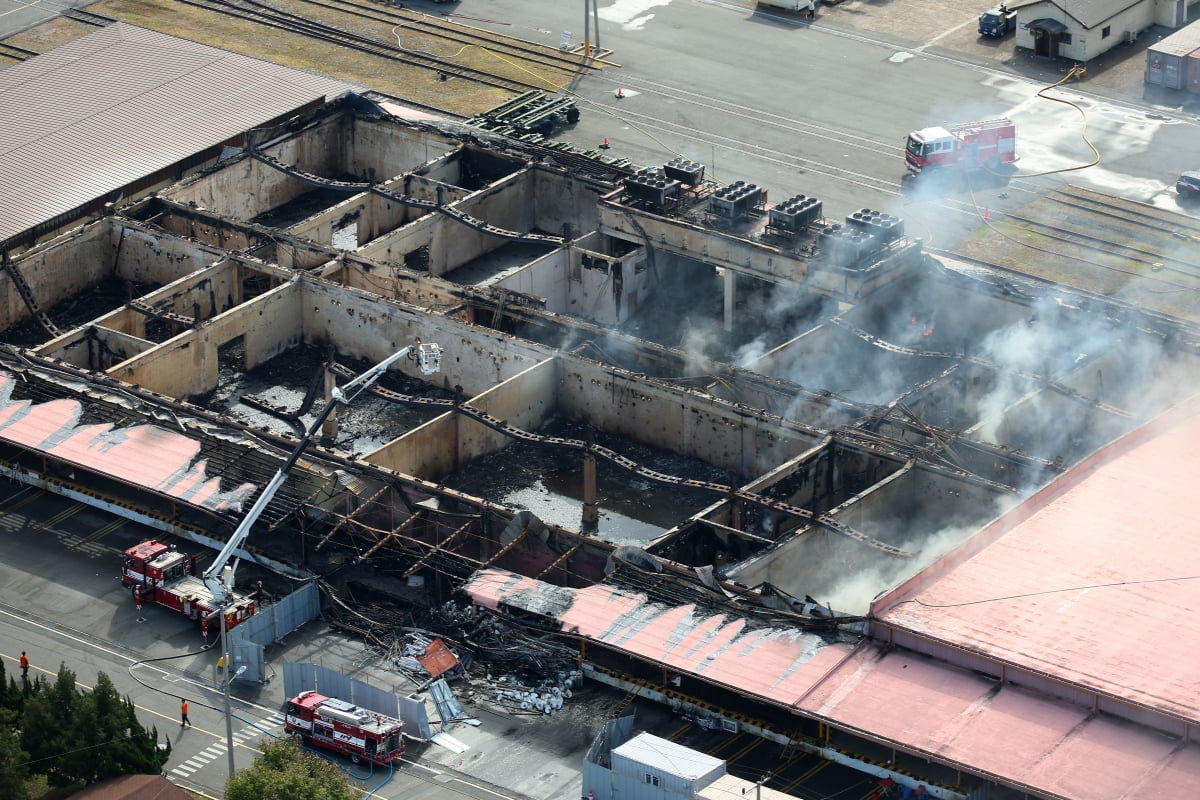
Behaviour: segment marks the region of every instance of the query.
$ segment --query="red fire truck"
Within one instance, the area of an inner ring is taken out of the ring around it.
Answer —
[[[345,701],[326,697],[310,689],[301,693],[287,702],[285,732],[300,739],[306,744],[334,751],[348,756],[356,764],[365,760],[377,764],[385,764],[400,757],[404,750],[402,724],[399,720],[370,712]]]
[[[441,348],[435,343],[422,343],[418,339],[414,345],[406,346],[343,386],[331,389],[332,399],[327,402],[289,456],[264,488],[216,557],[203,573],[197,573],[196,563],[156,540],[149,540],[125,551],[121,575],[122,585],[132,587],[138,607],[144,602],[154,602],[200,620],[203,634],[207,637],[210,625],[222,621],[217,609],[222,609],[227,630],[254,615],[258,605],[252,599],[235,591],[234,582],[238,560],[235,555],[245,542],[252,528],[284,482],[289,471],[298,461],[309,443],[339,402],[347,404],[372,385],[396,362],[406,357],[415,361],[422,374],[428,376],[440,370]],[[257,596],[262,597],[260,584]]]
[[[144,602],[161,605],[200,621],[203,635],[207,636],[210,626],[214,631],[219,625],[218,609],[221,604],[214,599],[212,591],[197,574],[195,557],[189,557],[156,540],[147,540],[124,551],[120,579],[124,588],[131,588],[139,607]],[[231,629],[254,614],[258,607],[254,599],[232,591],[225,600],[227,628]]]
[[[972,169],[982,165],[990,169],[1015,161],[1015,126],[1007,117],[959,124],[949,127],[935,126],[911,132],[907,139],[905,156],[906,168],[915,174],[961,163]]]

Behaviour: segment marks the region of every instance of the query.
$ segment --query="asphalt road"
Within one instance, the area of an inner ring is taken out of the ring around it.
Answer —
[[[607,155],[625,157],[638,165],[660,165],[678,154],[707,165],[707,175],[725,184],[740,179],[766,187],[772,201],[803,193],[823,200],[825,217],[837,219],[865,207],[904,217],[908,232],[934,247],[952,249],[981,227],[983,217],[995,218],[1058,186],[1072,183],[1193,214],[1178,203],[1172,187],[1179,172],[1200,163],[1199,132],[1196,115],[1130,99],[1132,72],[1141,73],[1139,60],[1111,68],[1101,94],[1092,94],[1086,81],[1037,94],[1064,76],[1066,64],[1023,75],[974,53],[957,54],[935,44],[962,35],[978,11],[959,7],[958,16],[922,14],[915,0],[897,0],[913,8],[911,26],[888,37],[852,27],[855,16],[824,6],[815,25],[737,4],[684,0],[621,0],[600,6],[600,46],[617,66],[583,77],[568,88],[580,97],[581,120],[556,137],[580,149],[595,149],[607,138]],[[902,157],[906,133],[921,127],[1002,116],[1014,119],[1018,132],[1016,175],[998,179],[975,178],[967,185],[933,188],[907,179]],[[461,22],[547,43],[583,40],[583,4],[536,0],[464,0],[452,11]],[[423,0],[405,5],[436,13],[445,8]]]
[[[18,32],[55,18],[65,9],[84,6],[92,0],[0,0],[0,40]]]
[[[120,552],[156,532],[71,501],[3,482],[0,503],[0,582],[5,588],[0,605],[0,655],[10,676],[23,649],[31,658],[31,673],[53,681],[62,663],[75,672],[80,688],[90,688],[101,671],[110,677],[119,692],[133,700],[143,725],[154,728],[171,743],[172,754],[163,771],[177,784],[215,798],[221,795],[229,774],[223,696],[215,665],[217,648],[206,649],[196,627],[170,610],[147,604],[140,613],[117,580]],[[434,746],[410,745],[409,757],[393,772],[356,768],[343,758],[336,760],[357,787],[378,797],[421,800],[453,796],[496,800],[500,798],[553,797],[564,786],[577,787],[581,761],[573,755],[542,759],[541,767],[505,781],[505,785],[534,790],[532,794],[501,788],[458,768],[467,760],[489,770],[484,750],[499,750],[509,721],[479,709],[484,725],[452,734],[472,747],[465,755]],[[318,620],[288,636],[269,651],[271,669],[277,677],[284,661],[311,661],[407,694],[414,689],[376,665],[377,657],[360,642],[343,637]],[[231,696],[236,770],[252,764],[260,738],[282,735],[283,680],[270,680],[263,685],[234,682]],[[189,699],[192,728],[180,728],[179,698]],[[535,746],[538,736],[512,738],[513,748]]]

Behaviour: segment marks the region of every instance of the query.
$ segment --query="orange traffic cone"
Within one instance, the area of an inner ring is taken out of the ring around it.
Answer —
[[[610,145],[609,144],[609,140],[605,137],[600,145],[600,149],[609,149]]]
[[[624,97],[623,89],[622,88],[618,88],[615,93],[615,97],[618,99],[623,99]]]

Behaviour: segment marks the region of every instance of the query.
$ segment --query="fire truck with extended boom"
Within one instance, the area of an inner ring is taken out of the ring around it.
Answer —
[[[285,732],[301,740],[304,744],[331,750],[347,756],[356,764],[364,760],[377,764],[385,764],[404,753],[401,721],[368,711],[342,700],[330,698],[310,689],[287,701]]]
[[[435,344],[423,344],[418,340],[415,345],[405,347],[346,384],[332,389],[332,399],[324,406],[288,458],[267,485],[212,563],[203,573],[198,573],[195,556],[188,557],[155,540],[145,541],[124,551],[120,579],[124,587],[132,589],[139,607],[142,602],[152,602],[180,612],[193,619],[199,619],[203,635],[207,637],[210,625],[220,622],[219,612],[224,609],[225,629],[231,629],[251,616],[259,609],[255,599],[234,590],[234,577],[238,561],[228,563],[236,550],[243,544],[252,527],[280,487],[305,448],[338,403],[348,404],[381,377],[393,363],[407,356],[414,359],[423,375],[428,376],[440,370],[441,348]]]
[[[962,165],[972,169],[984,166],[990,170],[1015,161],[1015,125],[1007,118],[992,119],[958,124],[950,127],[934,126],[911,132],[907,139],[905,151],[906,168],[912,173],[931,172],[946,166]]]

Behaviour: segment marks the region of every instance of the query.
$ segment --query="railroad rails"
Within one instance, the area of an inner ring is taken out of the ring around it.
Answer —
[[[406,49],[395,43],[355,32],[342,27],[318,21],[253,0],[178,0],[186,5],[290,33],[333,44],[388,60],[400,65],[435,72],[444,80],[450,77],[517,94],[531,90],[547,88],[547,81],[538,81],[536,71],[527,79],[516,79],[417,50]],[[532,63],[535,68],[574,72],[591,68],[580,58],[563,55],[529,45],[495,44],[493,39],[481,35],[472,41],[473,34],[455,32],[454,36],[441,34],[461,50],[465,43],[488,42],[487,48]],[[325,2],[321,0],[301,0],[311,5],[349,17],[394,27],[420,25],[423,35],[435,35],[436,26],[398,13],[372,10],[364,6],[344,0]]]
[[[466,25],[445,22],[442,17],[434,17],[416,12],[403,13],[381,7],[375,3],[361,3],[354,0],[293,0],[296,2],[354,16],[371,21],[384,23],[431,38],[444,40],[459,50],[465,47],[479,47],[506,57],[519,59],[529,67],[543,67],[572,72],[587,70],[599,70],[606,63],[596,58],[585,59],[515,38],[478,30]],[[551,88],[544,85],[537,88]]]
[[[34,51],[0,42],[0,59],[8,59],[17,62],[21,62],[40,54]]]
[[[1043,199],[1059,211],[1051,215],[1015,212],[1007,215],[1008,219],[1037,234],[1107,256],[1114,256],[1153,272],[1165,271],[1200,280],[1200,221],[1169,220],[1157,209],[1139,208],[1139,204],[1121,201],[1080,187],[1070,186],[1050,193]]]
[[[103,27],[118,21],[117,19],[76,8],[69,8],[62,11],[60,15],[71,20],[96,27]]]

